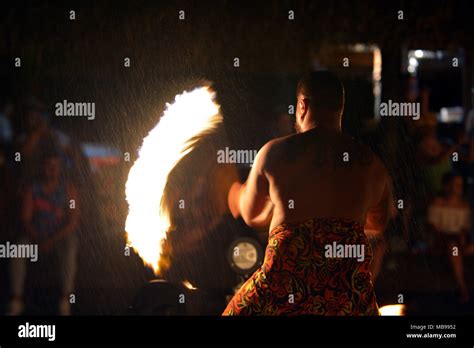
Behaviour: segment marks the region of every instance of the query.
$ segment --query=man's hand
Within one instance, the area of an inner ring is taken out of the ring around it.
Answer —
[[[383,212],[379,209],[373,209],[367,213],[366,222],[366,223],[364,227],[364,231],[367,236],[375,236],[379,235],[383,232],[384,224],[380,222],[384,219]]]

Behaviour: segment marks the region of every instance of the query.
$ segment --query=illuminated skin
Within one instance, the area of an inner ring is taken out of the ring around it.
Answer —
[[[366,147],[358,144],[341,132],[341,118],[342,110],[336,113],[313,110],[309,100],[300,95],[297,103],[295,127],[298,133],[286,137],[274,139],[263,146],[256,158],[248,178],[244,184],[234,183],[229,193],[228,199],[229,207],[234,217],[241,216],[248,225],[258,229],[267,228],[271,230],[282,223],[302,221],[313,218],[324,217],[333,217],[354,220],[365,226],[366,233],[378,233],[384,230],[389,219],[394,213],[391,179],[381,161]]]

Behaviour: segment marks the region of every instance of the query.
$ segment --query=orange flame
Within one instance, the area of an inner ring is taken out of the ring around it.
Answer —
[[[159,274],[159,264],[163,249],[163,242],[166,238],[171,226],[169,209],[163,201],[164,193],[169,174],[182,158],[191,152],[202,134],[215,130],[222,121],[219,105],[214,102],[215,94],[210,87],[206,86],[176,96],[174,104],[168,104],[163,116],[157,124],[144,139],[137,159],[130,170],[125,190],[129,209],[125,229],[127,233],[127,243],[136,250],[145,263]]]

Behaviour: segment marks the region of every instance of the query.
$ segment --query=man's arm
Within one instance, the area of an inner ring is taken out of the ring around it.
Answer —
[[[228,201],[230,209],[234,217],[241,215],[246,224],[255,228],[268,227],[271,221],[274,207],[269,195],[269,183],[264,171],[271,142],[269,142],[262,147],[255,159],[251,170],[246,182],[243,185],[237,182],[233,184],[229,192]]]
[[[396,215],[397,211],[394,204],[392,182],[390,177],[387,172],[384,176],[384,184],[382,193],[381,197],[376,205],[369,209],[367,213],[366,222],[364,229],[368,234],[374,233],[376,234],[384,231],[387,226],[390,219]]]

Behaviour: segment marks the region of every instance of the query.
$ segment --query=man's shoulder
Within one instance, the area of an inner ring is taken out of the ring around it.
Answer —
[[[292,134],[282,137],[273,139],[269,141],[262,147],[260,151],[265,158],[270,160],[273,159],[281,159],[281,157],[286,155],[293,148],[295,144],[298,139],[298,134]]]
[[[265,146],[267,146],[270,148],[276,148],[284,146],[289,144],[295,141],[299,134],[295,133],[293,134],[292,134],[277,138],[271,140],[266,143]]]
[[[287,136],[270,140],[263,145],[258,152],[256,160],[257,166],[262,169],[266,171],[273,167],[273,165],[281,160],[282,156],[288,152],[288,148],[287,144],[288,138],[292,137],[292,135]]]
[[[290,135],[270,140],[260,149],[261,157],[264,157],[266,162],[272,162],[272,160],[279,160],[289,157],[294,158],[301,152],[305,152],[314,139],[307,137],[305,137],[303,133],[296,133]],[[388,171],[385,164],[379,156],[367,145],[354,140],[349,136],[345,134],[342,134],[340,145],[334,147],[331,151],[347,151],[349,155],[349,160],[357,161],[358,164],[369,167],[376,173],[381,176],[389,176]]]

